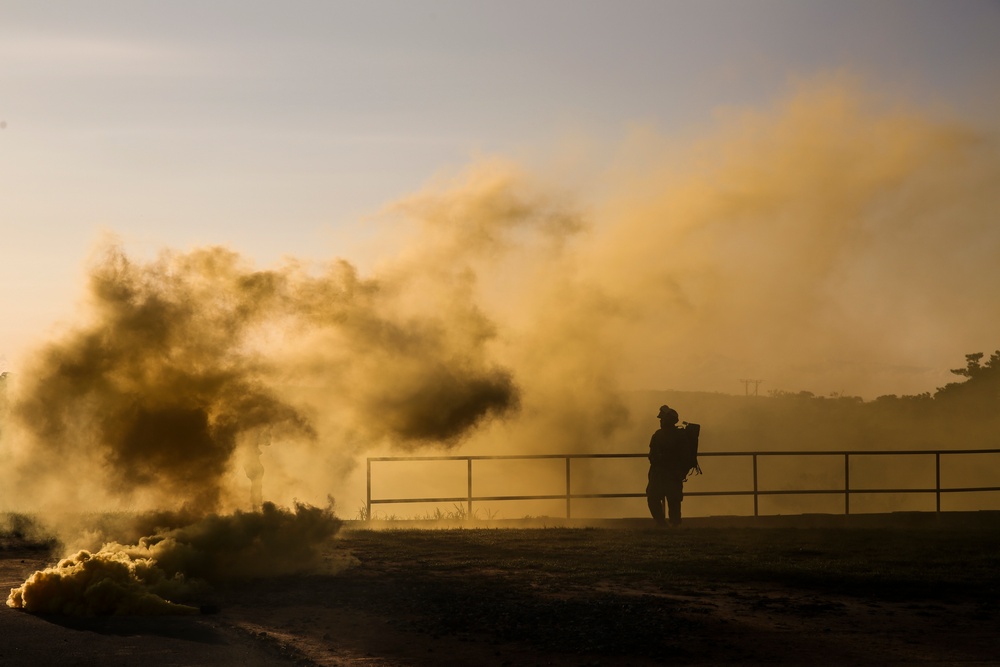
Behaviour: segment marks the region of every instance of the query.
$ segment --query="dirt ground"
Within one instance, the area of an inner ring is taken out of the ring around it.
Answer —
[[[923,547],[916,580],[912,564],[895,571],[892,558],[907,558],[898,538],[882,551],[870,552],[854,532],[840,554],[837,535],[807,531],[745,532],[737,539],[723,528],[694,526],[682,531],[658,531],[643,527],[531,530],[343,531],[336,550],[358,561],[342,573],[245,581],[218,587],[195,617],[42,617],[0,607],[0,665],[367,665],[712,665],[1000,665],[1000,610],[995,602],[1000,574],[984,575],[996,563],[997,529],[987,530],[983,541],[963,546],[971,555],[949,560],[944,547]],[[5,592],[54,559],[47,551],[8,541],[0,551],[0,584]],[[876,562],[871,571],[837,581],[837,572],[860,571],[852,557]],[[966,582],[958,563],[975,556],[975,582]],[[913,543],[933,543],[926,531],[915,531]],[[741,539],[747,543],[743,553],[734,553]]]

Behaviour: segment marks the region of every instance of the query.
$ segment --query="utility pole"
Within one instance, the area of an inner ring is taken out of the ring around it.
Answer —
[[[764,381],[757,379],[741,379],[740,382],[744,383],[745,387],[745,396],[749,397],[751,395],[749,389],[749,388],[752,383],[754,387],[753,396],[758,396],[758,391],[759,385]]]

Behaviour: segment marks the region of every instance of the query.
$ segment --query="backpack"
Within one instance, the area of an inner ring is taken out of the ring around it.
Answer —
[[[680,430],[683,435],[683,441],[685,445],[687,461],[685,462],[688,472],[685,477],[685,481],[692,473],[698,475],[703,474],[697,458],[701,424],[683,422]]]

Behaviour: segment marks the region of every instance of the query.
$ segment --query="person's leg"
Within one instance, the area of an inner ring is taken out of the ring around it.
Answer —
[[[681,525],[681,505],[683,494],[683,480],[672,480],[666,494],[666,498],[668,510],[669,521],[671,525]]]
[[[656,498],[647,496],[647,502],[651,515],[656,523],[661,525],[666,524],[665,510],[663,498]]]
[[[669,515],[669,523],[672,525],[681,525],[681,498],[675,497],[669,497],[667,500]]]
[[[646,489],[647,504],[652,517],[656,523],[662,525],[666,523],[664,501],[664,497],[651,480]]]

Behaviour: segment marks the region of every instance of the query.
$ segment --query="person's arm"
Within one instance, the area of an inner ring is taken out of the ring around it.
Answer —
[[[665,453],[663,450],[662,443],[658,442],[657,434],[660,431],[656,431],[651,438],[649,448],[649,453],[648,458],[651,464],[655,463],[659,463],[663,461],[665,457]]]

